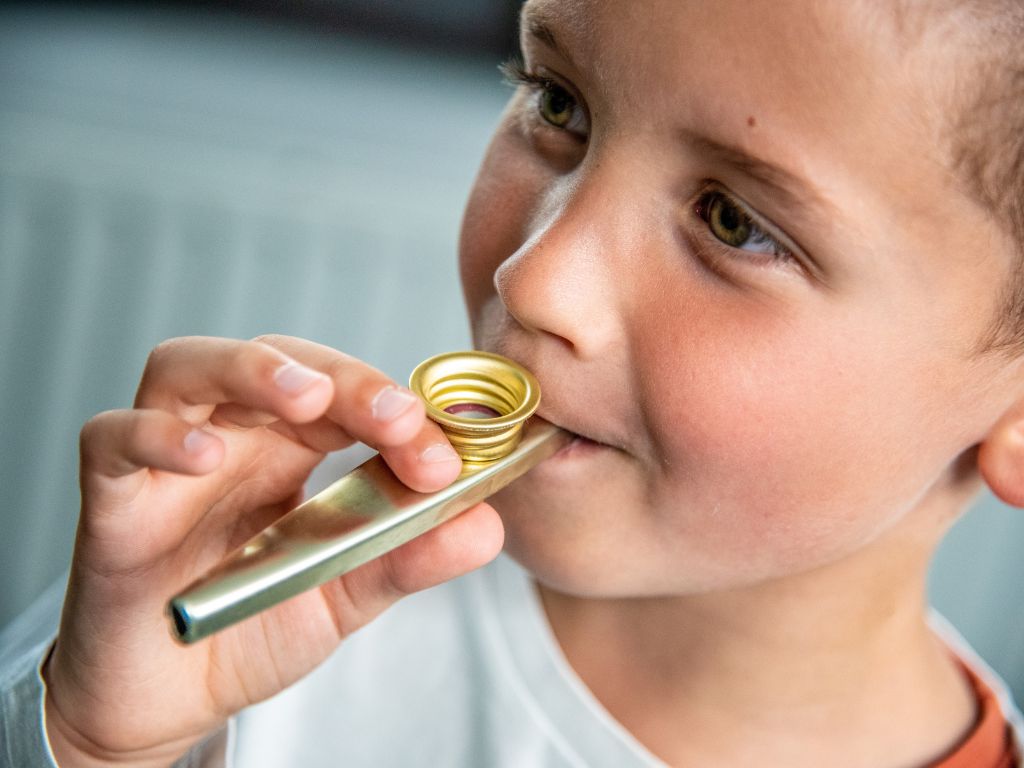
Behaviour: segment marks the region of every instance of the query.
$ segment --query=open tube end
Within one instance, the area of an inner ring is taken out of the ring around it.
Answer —
[[[179,605],[172,602],[169,607],[176,638],[180,641],[186,643],[194,642],[195,638],[192,631],[193,627],[187,612]]]

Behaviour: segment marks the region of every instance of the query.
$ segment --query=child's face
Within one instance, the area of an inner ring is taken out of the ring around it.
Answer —
[[[939,518],[964,500],[953,467],[1007,407],[1005,379],[994,358],[974,354],[997,309],[997,289],[1009,276],[1009,251],[981,210],[958,191],[942,152],[943,69],[954,65],[948,42],[923,32],[903,40],[885,2],[843,3],[652,0],[530,0],[523,14],[525,71],[554,82],[520,88],[503,117],[468,205],[461,248],[462,277],[477,345],[519,359],[540,377],[543,417],[603,444],[575,444],[496,497],[515,554],[552,586],[593,594],[655,594],[739,586],[824,565],[863,548],[901,520]]]

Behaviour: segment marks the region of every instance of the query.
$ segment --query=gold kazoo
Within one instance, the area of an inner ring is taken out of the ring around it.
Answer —
[[[175,636],[184,643],[195,642],[383,555],[489,497],[567,444],[573,435],[536,417],[530,418],[539,404],[540,392],[535,378],[517,363],[487,352],[462,352],[436,356],[419,365],[411,376],[410,387],[425,400],[429,417],[439,423],[463,460],[463,470],[455,483],[435,493],[416,493],[401,482],[377,455],[279,519],[167,603]]]

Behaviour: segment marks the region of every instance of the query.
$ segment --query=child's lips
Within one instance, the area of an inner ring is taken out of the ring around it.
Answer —
[[[553,455],[559,456],[569,453],[579,453],[583,450],[606,449],[613,449],[629,454],[622,441],[615,440],[606,435],[599,434],[582,423],[582,419],[578,420],[570,413],[554,413],[548,410],[555,403],[560,401],[556,398],[545,401],[542,397],[542,404],[535,414],[540,418],[571,433],[575,438]],[[524,365],[528,370],[535,371],[545,370],[545,366],[541,365],[538,360],[520,350],[513,349],[509,343],[496,343],[482,348],[488,351],[503,355]],[[548,385],[548,381],[542,378],[542,392]],[[555,406],[556,411],[560,408]]]
[[[612,447],[607,445],[574,433],[574,438],[553,455],[556,457],[566,455],[586,454],[595,450],[599,450]]]
[[[570,454],[580,454],[601,449],[615,448],[615,446],[588,436],[577,431],[572,427],[553,417],[549,414],[542,414],[538,412],[539,416],[549,422],[573,434],[573,439],[553,455],[560,456]]]

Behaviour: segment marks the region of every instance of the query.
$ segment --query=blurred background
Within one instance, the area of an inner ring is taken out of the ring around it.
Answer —
[[[434,353],[468,346],[455,260],[458,220],[478,162],[508,93],[495,66],[513,50],[518,0],[295,0],[287,2],[4,4],[0,9],[0,544],[0,627],[13,618],[67,568],[77,515],[77,435],[83,421],[101,410],[129,406],[148,351],[161,339],[188,334],[248,337],[271,331],[308,337],[365,359],[401,381],[418,361]],[[931,578],[934,601],[1024,699],[1024,516],[985,497],[947,539]]]

